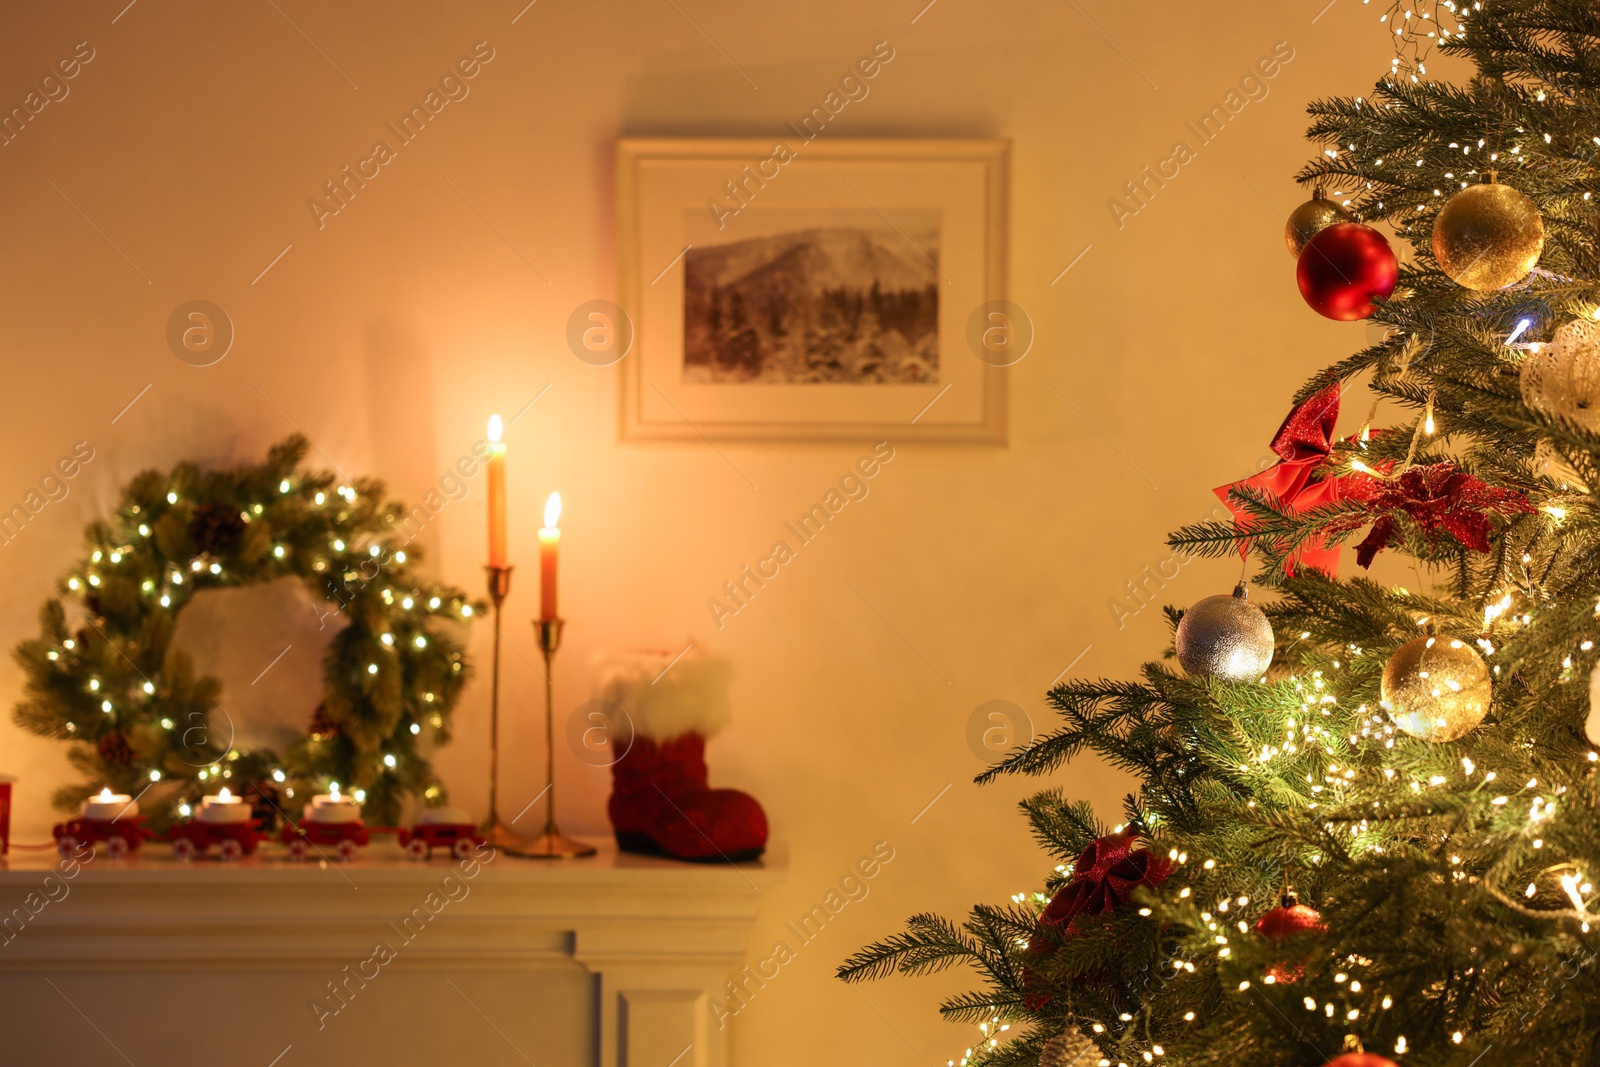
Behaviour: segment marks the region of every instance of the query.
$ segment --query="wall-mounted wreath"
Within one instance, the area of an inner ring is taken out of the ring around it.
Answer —
[[[113,517],[86,527],[86,557],[70,571],[41,612],[42,636],[21,643],[14,654],[27,674],[26,696],[13,713],[19,726],[72,744],[70,759],[88,780],[56,791],[55,804],[69,810],[105,785],[137,797],[154,825],[161,828],[219,785],[252,799],[266,813],[296,814],[311,795],[337,782],[344,791],[363,793],[368,823],[393,825],[407,793],[433,805],[445,802],[443,789],[418,747],[425,738],[448,742],[452,710],[470,673],[458,635],[460,624],[479,609],[460,590],[416,575],[417,553],[396,523],[406,515],[402,504],[384,501],[382,483],[365,479],[346,484],[330,473],[300,469],[309,444],[297,435],[272,448],[264,464],[207,472],[192,464],[139,474],[124,490]],[[227,724],[214,721],[222,686],[215,677],[198,675],[189,655],[171,645],[178,616],[198,592],[271,582],[286,577],[301,579],[344,625],[331,642],[323,663],[324,695],[306,734],[285,753],[234,748]]]

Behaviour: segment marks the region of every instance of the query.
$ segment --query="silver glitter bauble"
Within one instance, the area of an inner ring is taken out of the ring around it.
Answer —
[[[1217,595],[1200,600],[1184,614],[1175,634],[1176,658],[1189,677],[1212,677],[1231,682],[1257,681],[1272,661],[1275,644],[1273,629],[1262,610],[1247,601],[1247,585],[1241,581],[1231,596]]]
[[[1386,665],[1381,682],[1381,703],[1398,727],[1407,734],[1433,742],[1450,742],[1471,732],[1487,714],[1493,693],[1490,671],[1480,656],[1462,640],[1441,635],[1431,635],[1415,638],[1396,651]]]
[[[1551,342],[1534,347],[1524,358],[1520,374],[1521,390],[1525,404],[1537,413],[1566,420],[1591,431],[1600,432],[1600,323],[1587,317],[1567,322],[1557,329]]]
[[[1099,1060],[1098,1047],[1075,1026],[1070,1026],[1062,1033],[1050,1039],[1042,1048],[1039,1060],[1039,1067],[1089,1067]]]

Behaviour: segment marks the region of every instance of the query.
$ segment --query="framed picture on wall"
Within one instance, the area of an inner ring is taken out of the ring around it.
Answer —
[[[632,322],[633,347],[621,361],[621,435],[624,440],[858,440],[864,437],[1005,444],[1004,368],[1023,341],[1005,303],[1008,144],[993,140],[804,139],[809,130],[780,139],[623,139],[617,152],[622,306]]]

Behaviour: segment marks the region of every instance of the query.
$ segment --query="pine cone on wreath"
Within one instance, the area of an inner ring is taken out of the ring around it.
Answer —
[[[325,703],[319,703],[314,711],[308,730],[309,734],[313,740],[325,740],[334,736],[339,732],[338,726],[328,718]]]
[[[245,801],[251,805],[252,818],[259,822],[259,828],[265,832],[272,832],[278,827],[280,796],[277,785],[270,780],[254,783],[246,787],[243,794]]]
[[[199,552],[216,556],[224,555],[237,543],[245,528],[245,522],[237,506],[222,502],[211,502],[198,507],[188,527],[189,535]]]
[[[97,752],[102,760],[108,764],[127,765],[132,761],[134,754],[125,734],[119,730],[114,730],[100,738],[96,743]]]

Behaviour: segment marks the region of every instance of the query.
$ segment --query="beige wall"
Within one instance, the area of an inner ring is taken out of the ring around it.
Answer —
[[[977,1036],[936,1019],[934,1001],[965,976],[847,989],[830,976],[844,955],[919,909],[949,913],[1035,885],[1044,866],[1013,806],[1033,782],[975,789],[965,724],[980,702],[1009,698],[1045,722],[1042,693],[1088,645],[1074,673],[1128,675],[1167,640],[1154,607],[1117,626],[1106,601],[1166,555],[1162,536],[1212,506],[1209,489],[1255,466],[1294,386],[1362,341],[1363,327],[1320,320],[1302,305],[1278,231],[1296,191],[1306,100],[1366,89],[1389,55],[1373,9],[1348,0],[1289,4],[935,3],[912,24],[921,2],[537,1],[512,25],[521,0],[442,4],[174,3],[101,0],[9,13],[0,40],[0,103],[9,108],[81,40],[96,56],[0,157],[7,401],[0,429],[0,501],[9,506],[79,439],[97,449],[87,470],[0,555],[0,630],[8,643],[29,634],[46,587],[76,556],[79,530],[136,470],[186,459],[249,459],[297,425],[342,470],[373,473],[414,498],[479,436],[489,410],[510,411],[552,384],[510,435],[515,557],[528,565],[543,495],[565,495],[564,608],[570,622],[557,699],[568,708],[587,694],[586,662],[602,646],[708,638],[737,663],[735,726],[712,747],[716,780],[757,793],[794,862],[789,885],[771,895],[751,950],[753,961],[880,839],[895,848],[895,860],[730,1025],[734,1062],[944,1063]],[[780,134],[880,39],[898,55],[824,136],[984,136],[1013,140],[1011,296],[1034,316],[1040,341],[1013,374],[1009,449],[905,447],[858,504],[719,634],[704,603],[864,447],[726,447],[756,492],[703,444],[619,447],[614,437],[615,374],[575,360],[562,339],[567,316],[581,301],[615,295],[612,141],[620,135]],[[480,39],[496,50],[470,90],[320,231],[305,203]],[[1295,57],[1148,206],[1116,227],[1106,201],[1171,147],[1276,42],[1288,40]],[[531,798],[542,761],[528,630],[535,586],[525,565],[509,608],[510,796]],[[0,769],[20,776],[17,838],[39,840],[51,820],[45,798],[69,773],[61,746],[20,733],[0,723]],[[167,351],[163,328],[174,306],[200,296],[224,305],[238,327],[234,350],[215,367],[191,368]],[[428,533],[439,573],[476,591],[482,583],[483,521],[478,488]],[[483,809],[487,693],[477,685],[460,708],[458,741],[438,759],[458,801]],[[559,752],[568,830],[603,833],[607,777]],[[1115,818],[1119,775],[1086,762],[1057,778]],[[1176,603],[1226,589],[1232,565],[1195,562],[1165,592]],[[7,662],[0,689],[9,704],[21,678]],[[486,668],[487,628],[476,627],[472,646]],[[904,635],[845,584],[848,577]],[[281,666],[314,671],[310,654]]]

